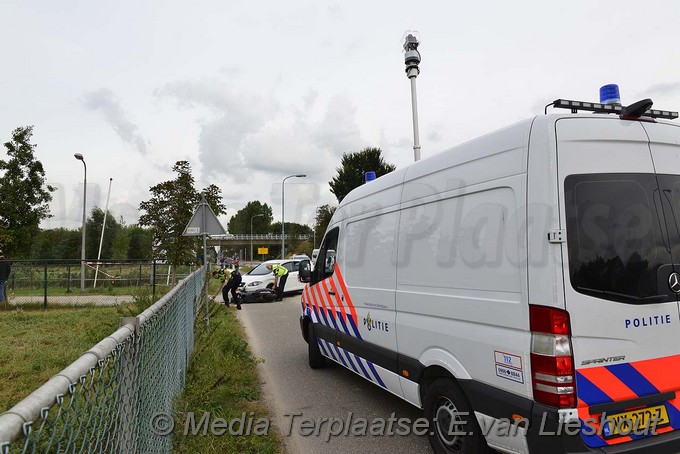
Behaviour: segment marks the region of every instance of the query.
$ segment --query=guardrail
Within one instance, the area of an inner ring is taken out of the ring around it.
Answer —
[[[205,267],[201,267],[181,282],[153,305],[138,316],[121,318],[121,328],[97,344],[27,397],[9,410],[0,415],[0,453],[5,454],[16,452],[101,452],[124,453],[171,452],[173,438],[159,434],[158,420],[151,428],[152,416],[159,414],[172,414],[174,400],[184,386],[186,373],[194,342],[194,322],[201,299],[201,291],[205,282]]]

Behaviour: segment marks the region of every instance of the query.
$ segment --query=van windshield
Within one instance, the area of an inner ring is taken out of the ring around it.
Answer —
[[[578,292],[614,301],[637,304],[671,301],[677,300],[668,287],[667,278],[672,270],[671,254],[662,234],[660,224],[663,214],[656,176],[652,174],[590,174],[568,176],[565,180],[565,204],[567,219],[567,240],[571,284]]]

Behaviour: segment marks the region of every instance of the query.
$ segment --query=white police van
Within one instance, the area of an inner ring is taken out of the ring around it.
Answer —
[[[552,107],[571,109],[571,113],[541,115],[476,139],[367,183],[346,195],[328,226],[314,269],[301,269],[301,279],[309,282],[302,296],[301,328],[309,350],[309,366],[319,368],[329,358],[422,409],[431,423],[430,443],[437,453],[483,453],[489,446],[501,452],[525,453],[600,452],[680,452],[680,386],[680,126],[662,119],[677,119],[677,112],[652,110],[649,99],[624,107],[615,102],[593,103],[557,100]]]

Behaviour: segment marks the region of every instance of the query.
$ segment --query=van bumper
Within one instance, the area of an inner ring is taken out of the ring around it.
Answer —
[[[563,433],[559,435],[546,435],[558,433],[558,414],[556,408],[534,403],[532,410],[532,422],[527,433],[527,442],[531,453],[541,453],[545,452],[556,453],[601,453],[614,454],[623,453],[640,454],[644,453],[655,454],[675,454],[680,452],[680,431],[674,431],[642,439],[599,448],[590,448],[586,446],[580,434],[570,435]]]
[[[528,428],[526,434],[526,443],[530,453],[570,454],[591,453],[602,453],[611,454],[626,453],[637,454],[648,453],[675,454],[680,453],[680,430],[600,448],[591,448],[586,445],[580,433],[573,434],[573,430],[568,431],[574,435],[565,434],[565,426],[559,427],[559,417],[558,410],[554,407],[543,405],[532,400],[474,380],[460,380],[459,382],[474,410],[497,419],[511,420],[513,414],[530,415]]]

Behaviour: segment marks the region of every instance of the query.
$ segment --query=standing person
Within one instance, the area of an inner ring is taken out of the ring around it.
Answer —
[[[236,304],[237,309],[242,310],[239,297],[236,292],[242,282],[242,278],[239,269],[238,265],[235,265],[234,269],[231,273],[230,279],[226,286],[227,289],[230,290],[232,297],[232,303]]]
[[[8,301],[7,296],[7,290],[6,285],[11,272],[11,263],[7,260],[6,260],[2,251],[0,251],[0,302]]]
[[[221,285],[218,289],[213,297],[213,301],[220,292],[222,292],[223,300],[226,306],[229,307],[229,299],[228,295],[229,289],[227,285],[230,280],[231,275],[232,271],[227,268],[223,268],[213,273],[213,276],[219,279],[221,283]]]
[[[283,297],[283,294],[288,275],[288,270],[283,266],[276,264],[269,264],[265,266],[272,271],[275,277],[274,284],[274,289],[276,293],[275,301],[282,301]]]

